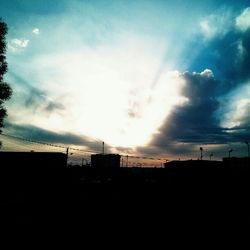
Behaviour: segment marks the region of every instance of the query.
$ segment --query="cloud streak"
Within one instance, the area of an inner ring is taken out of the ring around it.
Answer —
[[[43,142],[60,145],[67,147],[72,145],[87,151],[100,152],[101,152],[101,142],[96,141],[86,136],[80,136],[75,134],[69,133],[59,133],[51,131],[46,130],[41,128],[29,125],[19,125],[8,123],[7,122],[3,132],[7,134],[13,135],[13,134],[21,138],[29,139],[34,141]],[[109,145],[105,145],[106,149],[106,153],[107,152],[111,151]]]
[[[33,112],[39,112],[40,114],[44,113],[48,114],[57,111],[61,111],[66,110],[64,106],[61,102],[57,101],[54,100],[49,97],[47,91],[43,90],[42,90],[31,85],[24,79],[20,76],[13,72],[10,72],[9,76],[12,76],[9,78],[15,90],[14,93],[14,99],[18,98],[19,111],[22,113],[22,110],[28,109]]]

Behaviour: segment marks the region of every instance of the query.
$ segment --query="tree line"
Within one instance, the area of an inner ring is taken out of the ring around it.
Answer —
[[[6,59],[6,51],[7,47],[6,44],[6,37],[8,30],[7,24],[0,18],[0,133],[2,132],[1,128],[3,127],[4,118],[5,118],[7,114],[7,110],[4,106],[4,102],[10,98],[12,94],[12,90],[10,86],[6,83],[4,79],[4,75],[6,74],[8,67],[8,65]]]

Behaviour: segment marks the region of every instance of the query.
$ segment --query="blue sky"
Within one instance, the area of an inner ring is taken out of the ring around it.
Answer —
[[[5,131],[10,133],[58,142],[53,134],[60,135],[60,143],[78,145],[83,144],[87,149],[93,146],[92,141],[103,140],[115,150],[153,155],[166,155],[173,158],[195,158],[201,144],[209,155],[212,151],[219,159],[232,146],[238,156],[246,155],[244,141],[250,140],[249,122],[250,96],[250,1],[182,1],[153,1],[148,0],[126,1],[95,1],[65,0],[56,1],[36,0],[17,0],[9,1],[1,0],[0,15],[9,27],[7,56],[9,68],[6,78],[14,90],[13,98],[6,104],[9,115],[6,121]]]

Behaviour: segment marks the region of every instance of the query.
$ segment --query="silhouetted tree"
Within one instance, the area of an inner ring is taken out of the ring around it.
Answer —
[[[7,65],[5,53],[6,53],[6,42],[5,38],[7,33],[7,27],[6,23],[1,20],[3,19],[0,19],[0,133],[2,132],[1,129],[3,126],[3,120],[7,113],[6,109],[3,106],[4,101],[8,100],[11,96],[12,92],[12,90],[8,84],[4,82],[4,75],[7,71]]]

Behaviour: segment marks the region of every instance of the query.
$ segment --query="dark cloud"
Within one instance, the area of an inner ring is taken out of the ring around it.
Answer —
[[[65,108],[63,104],[59,102],[49,99],[46,92],[33,87],[31,88],[30,88],[26,94],[27,96],[24,103],[25,107],[26,108],[30,108],[35,111],[36,111],[39,109],[47,113],[51,113],[57,110],[64,110]]]
[[[16,86],[14,86],[16,90],[20,86],[22,86],[22,91],[18,94],[22,96],[22,100],[19,103],[19,105],[23,105],[25,109],[28,108],[32,109],[35,113],[38,109],[41,112],[51,113],[57,110],[63,110],[65,109],[64,105],[60,102],[53,100],[49,98],[47,92],[38,88],[35,87],[30,84],[24,79],[22,77],[11,71],[9,74],[11,78],[15,82],[11,84]]]
[[[244,152],[244,145],[241,144],[245,141],[250,141],[250,104],[244,107],[245,111],[238,121],[240,125],[232,128],[225,128],[221,126],[221,119],[223,118],[218,116],[218,109],[223,110],[222,113],[226,113],[231,102],[230,98],[234,90],[236,90],[249,84],[250,76],[250,28],[243,32],[238,30],[236,26],[232,25],[230,30],[223,36],[215,36],[211,41],[207,42],[203,45],[203,50],[195,57],[195,61],[190,65],[189,69],[204,71],[201,73],[193,73],[185,72],[182,76],[186,83],[182,90],[182,95],[188,99],[187,103],[175,107],[167,118],[157,134],[153,138],[149,145],[148,149],[144,148],[139,148],[140,151],[151,153],[159,151],[174,155],[191,153],[197,149],[197,145],[217,145],[217,152],[225,152],[225,147],[232,144],[237,144]],[[196,41],[197,47],[201,48],[201,39]],[[203,70],[208,67],[210,70]],[[220,102],[223,98],[224,102]]]
[[[54,102],[50,101],[45,108],[45,109],[47,112],[51,112],[55,110],[63,110],[65,108],[64,105],[58,102]]]
[[[207,70],[201,73],[189,73],[187,72],[183,74],[186,84],[182,91],[182,95],[186,97],[188,101],[184,105],[175,107],[171,114],[167,118],[164,124],[160,130],[160,134],[153,139],[153,144],[162,145],[167,141],[171,140],[183,142],[189,142],[206,141],[210,136],[209,140],[221,130],[216,125],[216,120],[214,113],[217,109],[219,104],[215,97],[217,89],[220,83],[214,79],[211,71]],[[210,135],[206,132],[210,131]]]
[[[44,101],[46,92],[30,86],[29,87],[26,91],[25,94],[24,104],[26,108],[32,107],[35,108],[43,101]]]
[[[150,157],[155,157],[155,158],[159,157],[164,158],[172,158],[172,156],[176,157],[177,158],[181,158],[187,156],[193,156],[195,151],[196,151],[197,146],[193,144],[190,143],[188,144],[171,141],[166,141],[160,145],[159,144],[153,145],[154,144],[149,145],[146,147],[137,147],[136,150],[137,153],[140,154]]]
[[[186,83],[182,90],[182,95],[186,97],[188,100],[185,104],[175,107],[165,121],[158,134],[154,136],[148,148],[137,148],[141,152],[151,154],[155,152],[161,152],[167,154],[179,156],[184,155],[198,156],[199,146],[204,145],[223,145],[215,150],[219,152],[225,153],[225,145],[230,143],[243,142],[248,138],[250,139],[250,127],[247,125],[250,120],[250,116],[248,115],[242,119],[242,127],[224,128],[219,125],[218,117],[216,117],[216,112],[218,109],[220,104],[217,99],[221,83],[215,79],[211,71],[206,70],[201,73],[193,73],[185,72],[182,76]]]
[[[131,155],[135,154],[136,150],[135,152],[134,148],[128,147],[114,147],[114,150],[118,152],[123,155]]]
[[[86,136],[80,136],[75,134],[69,133],[58,133],[50,131],[37,127],[29,125],[20,125],[12,124],[7,122],[5,125],[4,131],[3,132],[7,134],[13,135],[21,138],[30,139],[34,141],[38,141],[48,143],[64,145],[74,145],[83,146],[87,147],[88,150],[95,152],[101,152],[102,148],[102,143],[98,141],[95,141],[90,138]],[[105,145],[105,151],[110,153],[110,149],[109,145]]]
[[[245,32],[233,31],[227,34],[227,36],[220,40],[214,42],[213,49],[214,53],[218,56],[209,58],[218,72],[218,77],[221,77],[224,81],[224,91],[235,88],[237,85],[242,84],[249,79],[250,75],[250,70],[249,72],[250,64],[250,29]]]
[[[213,71],[216,76],[216,78],[220,79],[223,84],[222,86],[221,92],[229,91],[241,84],[242,84],[250,78],[250,70],[249,72],[250,64],[250,29],[246,30],[245,32],[239,31],[236,27],[232,26],[228,33],[222,37],[215,37],[210,42],[204,43],[202,52],[196,57],[192,64],[189,65],[189,69],[194,70],[203,70],[203,68],[209,68]],[[201,42],[198,40],[194,46],[200,47],[198,44]]]

